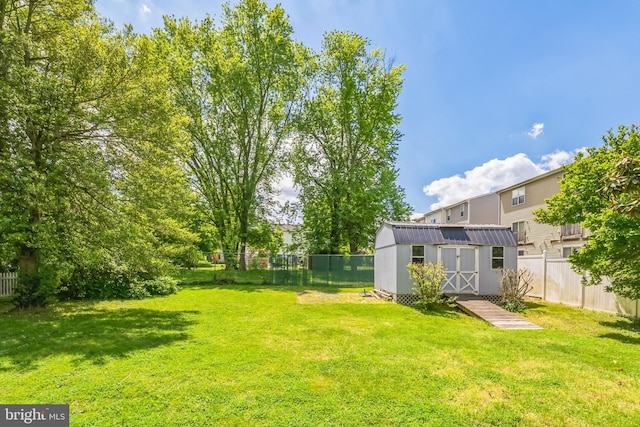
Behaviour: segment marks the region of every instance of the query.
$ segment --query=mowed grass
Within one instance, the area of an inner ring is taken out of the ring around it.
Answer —
[[[382,425],[487,426],[500,425],[565,426],[640,425],[640,326],[626,319],[559,305],[532,303],[526,318],[546,328],[540,331],[504,331],[454,311],[442,310],[425,314],[408,307],[387,303],[369,304],[358,298],[327,298],[300,304],[300,289],[252,285],[223,287],[190,285],[173,296],[137,301],[61,303],[42,311],[0,314],[0,403],[70,403],[72,426],[163,426],[250,425],[341,426]]]

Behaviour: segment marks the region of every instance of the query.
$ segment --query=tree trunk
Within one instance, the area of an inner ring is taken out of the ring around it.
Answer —
[[[37,276],[39,271],[39,264],[40,252],[39,248],[30,246],[26,244],[22,244],[19,248],[18,257],[18,266],[20,274],[23,276],[31,278]]]
[[[247,247],[246,243],[244,243],[240,245],[239,261],[239,271],[247,271],[246,249]]]
[[[339,212],[339,203],[337,198],[334,198],[332,206],[331,220],[330,229],[329,254],[335,254],[339,252],[340,240],[340,235]]]
[[[248,227],[248,213],[244,208],[239,219],[240,224],[239,235],[240,239],[239,246],[239,271],[247,271],[246,254],[247,245]]]

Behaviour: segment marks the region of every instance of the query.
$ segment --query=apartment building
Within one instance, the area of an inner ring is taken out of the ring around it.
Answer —
[[[533,212],[538,209],[546,206],[545,200],[560,191],[560,182],[564,174],[564,168],[559,168],[496,192],[499,196],[499,224],[511,227],[518,243],[518,256],[542,254],[545,250],[549,258],[565,258],[578,249],[584,244],[585,231],[577,224],[568,224],[560,227],[535,222]]]
[[[451,205],[431,211],[419,218],[415,222],[430,224],[495,224],[511,228],[518,242],[518,256],[539,255],[546,251],[549,258],[565,258],[584,245],[584,238],[587,234],[587,230],[582,229],[579,224],[568,224],[559,227],[535,222],[533,212],[546,206],[545,200],[560,191],[560,182],[564,174],[564,168],[558,168],[501,190],[461,201]]]
[[[495,193],[490,193],[467,199],[456,203],[449,206],[437,209],[427,213],[416,221],[421,223],[434,224],[491,224],[495,225],[499,224],[499,196]]]

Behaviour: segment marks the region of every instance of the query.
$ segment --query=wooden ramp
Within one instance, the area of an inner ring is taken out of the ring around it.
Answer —
[[[464,311],[471,315],[486,321],[492,325],[501,329],[541,329],[543,328],[525,320],[519,316],[504,309],[488,301],[480,299],[477,297],[459,296],[456,302]]]

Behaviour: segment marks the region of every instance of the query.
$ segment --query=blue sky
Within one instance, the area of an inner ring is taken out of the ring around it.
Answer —
[[[280,3],[288,14],[297,40],[318,51],[324,33],[335,29],[352,31],[369,38],[372,48],[379,47],[398,64],[407,64],[403,91],[399,99],[398,113],[403,116],[398,159],[399,183],[406,191],[408,201],[416,212],[426,212],[434,208],[511,185],[569,162],[576,151],[584,147],[602,145],[601,137],[608,129],[640,122],[640,2],[633,0],[582,1],[456,0],[283,0],[279,2],[268,0],[270,6]],[[136,31],[143,32],[162,25],[162,15],[186,16],[198,21],[207,14],[220,17],[222,1],[170,0],[96,0],[98,13],[118,24],[132,23]]]

